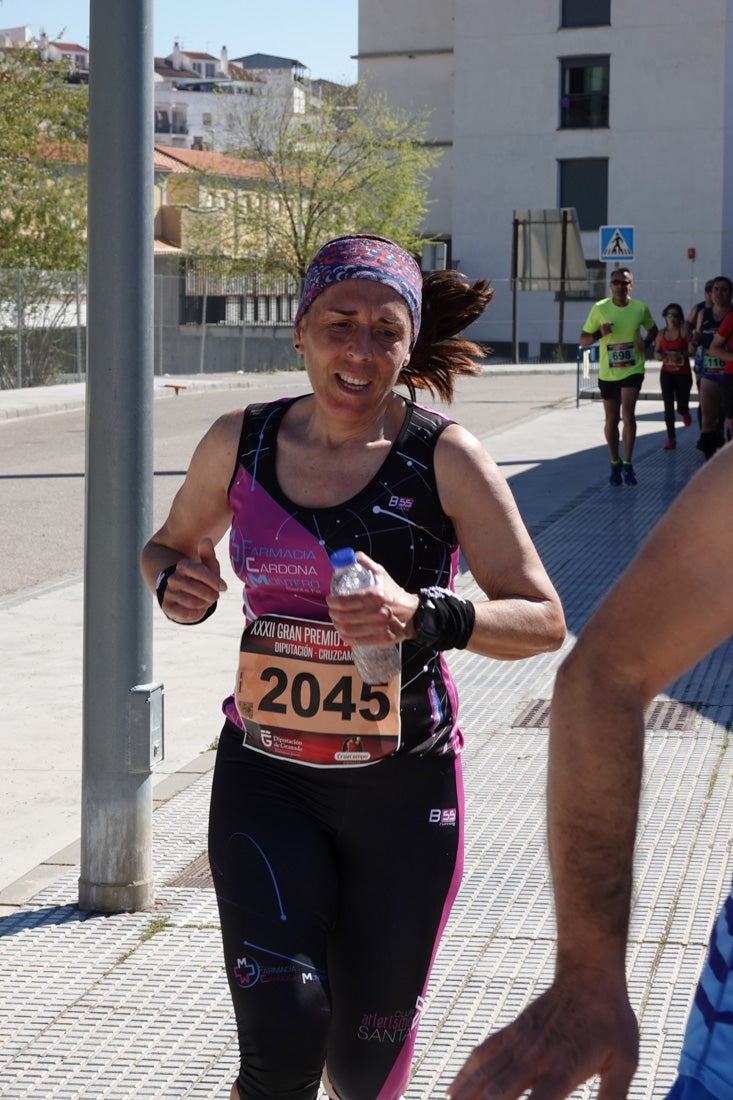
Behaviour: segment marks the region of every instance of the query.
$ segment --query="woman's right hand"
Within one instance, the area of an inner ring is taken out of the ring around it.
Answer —
[[[180,623],[189,624],[198,622],[209,608],[228,587],[221,577],[219,564],[212,539],[206,535],[199,543],[197,559],[187,558],[179,559],[174,572],[169,575],[162,603],[163,610],[167,617]]]

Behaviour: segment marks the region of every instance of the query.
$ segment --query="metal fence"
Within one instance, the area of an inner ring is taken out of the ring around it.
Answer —
[[[576,355],[576,405],[582,397],[587,396],[598,388],[599,370],[599,345],[595,343],[589,347],[578,345]]]
[[[154,276],[155,374],[225,371],[297,365],[288,339],[299,300],[299,282],[286,276],[275,278],[262,275],[225,275],[206,267],[185,266],[176,272]],[[20,388],[83,380],[86,374],[86,327],[87,293],[85,274],[78,272],[46,272],[0,269],[0,388]]]
[[[183,324],[200,324],[204,316],[207,324],[228,325],[292,325],[300,296],[300,282],[288,276],[267,276],[263,274],[228,274],[197,264],[186,264],[184,276],[184,314],[181,319]]]
[[[59,379],[70,380],[84,378],[86,359],[86,284],[80,272],[21,271],[0,269],[0,388],[18,388],[48,384]]]
[[[296,368],[301,365],[292,348],[291,331],[299,297],[297,280],[260,275],[235,275],[218,272],[214,265],[176,261],[165,273],[157,271],[154,284],[155,375],[214,373]],[[86,372],[86,282],[80,272],[0,271],[0,388],[17,388],[84,379]],[[565,363],[578,366],[578,390],[596,386],[592,361],[578,360],[577,340],[599,287],[590,287],[587,296],[564,300],[561,310],[556,294],[524,293],[513,296],[510,280],[493,280],[494,300],[471,334],[492,352],[489,362],[531,364]],[[659,321],[665,303],[680,302],[685,313],[703,294],[695,279],[645,281],[638,293]]]

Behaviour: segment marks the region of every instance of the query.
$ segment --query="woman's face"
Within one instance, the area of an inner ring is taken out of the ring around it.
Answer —
[[[349,416],[364,416],[376,411],[390,393],[403,366],[408,363],[411,337],[411,317],[405,300],[392,288],[371,280],[355,279],[332,284],[317,297],[295,329],[294,340],[304,355],[306,368],[315,394],[329,401],[330,411],[337,411]]]

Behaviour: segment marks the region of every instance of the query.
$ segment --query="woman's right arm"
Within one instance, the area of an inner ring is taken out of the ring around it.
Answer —
[[[169,574],[163,600],[163,610],[168,617],[182,623],[196,623],[227,587],[221,579],[214,548],[231,523],[231,511],[227,491],[234,468],[242,422],[242,409],[220,417],[197,445],[183,484],[176,494],[165,522],[142,549],[141,570],[148,587],[155,593],[159,574],[175,565],[175,571]]]

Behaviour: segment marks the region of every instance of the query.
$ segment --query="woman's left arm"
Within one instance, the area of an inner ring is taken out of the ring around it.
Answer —
[[[513,660],[560,648],[566,633],[561,602],[542,564],[522,520],[507,483],[478,440],[455,423],[444,430],[435,448],[435,470],[441,506],[454,523],[461,548],[473,576],[488,598],[475,603],[475,620],[466,649],[492,658]],[[415,639],[415,615],[419,605],[418,596],[400,587],[380,564],[359,551],[358,559],[374,573],[376,585],[344,596],[326,596],[332,622],[348,644],[381,646]]]
[[[445,429],[438,442],[435,454],[435,471],[442,508],[453,521],[463,554],[475,580],[488,598],[475,602],[475,624],[466,648],[473,652],[499,659],[512,660],[558,649],[565,638],[565,621],[559,597],[547,574],[521,517],[506,480],[478,440],[461,426],[454,424]]]

